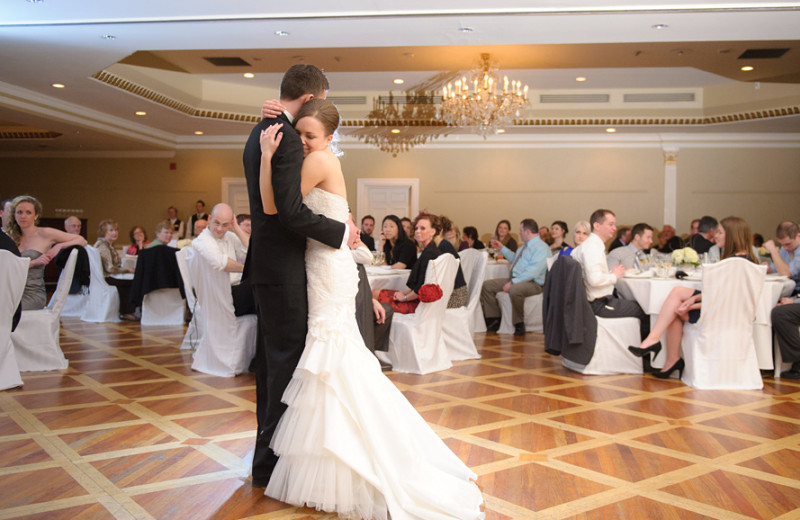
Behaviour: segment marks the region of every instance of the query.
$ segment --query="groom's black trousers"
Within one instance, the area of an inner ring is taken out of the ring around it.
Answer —
[[[291,379],[305,346],[308,314],[306,284],[288,285],[270,285],[254,284],[252,288],[258,316],[258,337],[255,361],[257,402],[257,419],[258,425],[252,471],[253,483],[264,487],[270,478],[277,461],[277,457],[269,446],[279,420],[287,407],[281,401],[284,392]]]

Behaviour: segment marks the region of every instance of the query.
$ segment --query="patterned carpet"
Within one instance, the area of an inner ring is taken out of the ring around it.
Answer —
[[[523,339],[489,334],[476,337],[483,359],[458,363],[449,371],[423,376],[394,373],[387,374],[448,445],[478,474],[486,502],[487,519],[800,519],[800,382],[766,380],[763,391],[696,391],[676,380],[664,381],[647,376],[582,376],[560,367],[560,360],[543,353],[543,336],[529,333]],[[62,347],[71,364],[67,372],[23,373],[24,388],[0,392],[0,518],[59,519],[312,519],[333,517],[305,508],[296,508],[268,499],[249,485],[248,473],[255,428],[255,386],[251,373],[227,380],[191,371],[191,353],[177,349],[184,333],[181,327],[142,327],[138,324],[90,324],[67,318],[62,329]]]

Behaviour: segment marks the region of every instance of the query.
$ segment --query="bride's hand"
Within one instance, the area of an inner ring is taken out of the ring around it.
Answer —
[[[262,131],[260,138],[260,142],[262,154],[262,157],[266,157],[271,158],[275,151],[278,147],[282,139],[283,134],[277,131],[284,125],[281,123],[270,126],[266,129]]]
[[[272,119],[277,117],[287,109],[277,100],[268,100],[264,102],[261,111],[261,118],[268,118]]]

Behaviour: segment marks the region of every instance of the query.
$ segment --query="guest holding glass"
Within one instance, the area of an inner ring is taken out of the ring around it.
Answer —
[[[408,238],[400,220],[396,215],[387,215],[382,222],[382,230],[380,236],[382,243],[382,250],[385,256],[385,264],[391,266],[392,269],[408,269],[413,268],[417,260],[416,249],[414,245]]]
[[[131,244],[126,251],[126,255],[135,256],[150,243],[147,238],[146,230],[140,226],[134,226],[129,233]]]
[[[516,240],[510,235],[511,225],[508,220],[503,219],[497,224],[493,239],[498,241],[505,247],[514,252],[516,252],[518,246]]]
[[[4,222],[4,230],[17,246],[22,256],[30,258],[28,274],[21,302],[22,311],[43,309],[46,304],[46,292],[44,278],[44,267],[53,260],[62,249],[75,245],[84,246],[88,243],[82,236],[67,233],[53,228],[36,226],[36,224],[42,212],[42,205],[35,197],[24,195],[13,199],[9,205]]]

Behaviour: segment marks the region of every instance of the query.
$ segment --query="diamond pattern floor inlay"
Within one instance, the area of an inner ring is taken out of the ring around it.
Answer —
[[[543,350],[543,336],[529,333],[524,338],[490,333],[475,335],[481,359],[458,362],[448,371],[425,375],[385,373],[455,454],[475,471],[486,502],[486,520],[573,519],[800,519],[800,381],[775,380],[765,374],[762,391],[704,391],[691,389],[678,380],[661,381],[647,375],[587,376],[571,372]],[[51,520],[330,520],[334,516],[273,501],[251,486],[248,475],[255,433],[255,381],[251,373],[224,379],[191,371],[191,352],[179,349],[185,327],[141,327],[138,323],[92,324],[69,318],[62,321],[62,348],[71,365],[66,371],[23,373],[24,387],[0,392],[0,519]]]

